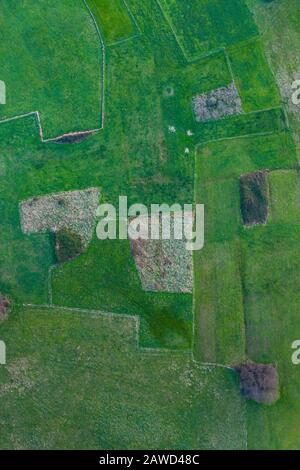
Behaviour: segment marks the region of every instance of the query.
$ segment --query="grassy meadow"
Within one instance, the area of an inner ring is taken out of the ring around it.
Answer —
[[[182,2],[179,0],[158,0],[159,3],[170,25],[183,52],[188,60],[193,60],[209,54],[235,43],[243,41],[257,34],[257,29],[255,24],[252,19],[251,14],[243,0],[214,0],[213,2],[208,0],[193,0],[189,2]],[[237,18],[241,19],[244,21],[237,21]]]
[[[88,4],[95,17],[103,35],[104,39],[107,44],[112,44],[121,41],[129,39],[138,33],[137,25],[125,1],[123,0],[88,0]]]
[[[4,0],[0,5],[1,45],[1,79],[7,83],[7,105],[0,107],[0,120],[39,110],[45,139],[102,126],[101,108],[105,97],[105,128],[77,145],[42,143],[35,115],[0,123],[0,292],[12,298],[13,307],[8,321],[0,324],[0,339],[7,343],[7,365],[0,368],[0,395],[6,398],[0,414],[0,449],[33,449],[137,449],[292,449],[299,448],[299,384],[297,367],[291,364],[291,343],[297,338],[300,322],[298,313],[299,227],[300,196],[297,153],[297,112],[286,105],[279,73],[292,73],[291,56],[286,51],[291,40],[300,48],[297,26],[297,0],[274,0],[271,5],[257,0],[125,0],[87,0],[105,45],[105,65],[101,38],[84,1],[25,1],[20,9],[16,0]],[[194,295],[143,291],[127,240],[99,241],[95,235],[86,252],[70,262],[55,267],[54,248],[49,234],[24,235],[20,228],[19,203],[25,199],[52,193],[98,187],[101,201],[117,205],[120,194],[128,196],[128,203],[205,203],[205,248],[194,256]],[[231,367],[247,359],[278,364],[281,398],[273,407],[246,402],[240,393],[237,377]],[[266,169],[269,186],[267,224],[247,228],[243,225],[240,208],[240,175]],[[197,123],[192,108],[193,97],[235,83],[241,99],[243,113],[216,121]],[[280,31],[288,29],[279,48]],[[11,40],[20,47],[11,49]]]
[[[43,309],[17,308],[7,324],[1,326],[1,338],[5,339],[9,353],[8,366],[0,369],[0,395],[5,401],[0,420],[3,431],[0,437],[1,449],[33,449],[125,449],[212,449],[245,448],[246,440],[244,423],[245,407],[238,391],[235,374],[229,370],[211,367],[202,367],[192,361],[189,354],[182,353],[142,352],[137,349],[135,323],[132,318],[100,316],[56,309]],[[226,414],[228,418],[219,420]]]
[[[97,32],[87,8],[82,0],[61,0],[58,7],[50,1],[37,2],[33,0],[22,1],[22,9],[18,0],[5,0],[1,3],[0,30],[0,60],[1,78],[6,84],[7,94],[6,105],[0,108],[0,120],[39,110],[44,139],[54,138],[65,133],[93,129],[101,127],[102,87],[102,49]],[[16,47],[11,47],[12,41]]]

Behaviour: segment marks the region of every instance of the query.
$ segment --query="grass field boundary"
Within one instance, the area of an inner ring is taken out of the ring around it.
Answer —
[[[216,48],[211,51],[207,53],[191,56],[187,54],[185,49],[180,40],[175,30],[171,19],[160,2],[160,0],[156,0],[157,3],[167,23],[171,30],[172,34],[173,34],[178,45],[185,59],[188,63],[192,63],[209,57],[217,54],[225,50],[225,47],[222,47]]]
[[[232,67],[230,59],[226,48],[224,48],[224,52],[225,58],[227,65],[228,68],[232,79],[233,84],[234,83],[236,90],[238,90],[238,88],[236,84],[235,77]]]
[[[107,44],[107,48],[117,47],[118,46],[133,40],[138,39],[141,35],[139,34],[137,34],[128,38],[122,39],[118,41],[116,41],[112,43]]]
[[[123,0],[123,4],[124,3],[126,10],[127,8],[128,13],[136,27],[139,33],[142,34],[142,32],[135,17],[130,8],[128,5],[127,1],[125,0]]]
[[[271,132],[257,133],[247,134],[243,135],[228,137],[222,137],[218,139],[213,139],[201,142],[196,144],[196,148],[209,143],[214,142],[227,141],[231,140],[248,138],[252,137],[261,136],[266,136],[276,134],[279,132],[277,131],[269,131]]]
[[[167,23],[170,28],[181,51],[186,61],[189,63],[195,62],[199,60],[207,58],[218,53],[219,53],[225,49],[224,47],[217,48],[207,53],[193,56],[188,55],[177,34],[175,30],[171,19],[161,4],[160,0],[156,0],[157,3]]]
[[[9,118],[1,119],[0,124],[24,118],[30,116],[35,116],[38,125],[39,135],[42,143],[57,143],[56,141],[61,138],[64,138],[70,136],[82,135],[94,133],[98,132],[104,129],[105,121],[105,86],[106,64],[106,51],[104,42],[100,31],[95,18],[86,0],[82,0],[91,18],[95,28],[99,39],[100,40],[102,60],[102,79],[100,104],[101,124],[99,128],[90,129],[85,131],[75,131],[67,133],[57,136],[53,138],[46,139],[44,138],[43,129],[41,123],[40,111],[33,111],[26,113],[17,115]]]
[[[282,106],[275,106],[277,107],[273,107],[247,113],[242,113],[241,116],[249,116],[258,114],[274,110],[282,110],[284,115],[287,128],[282,130],[274,129],[274,131],[264,132],[256,132],[249,134],[239,135],[228,137],[223,137],[216,139],[212,139],[201,142],[195,144],[195,148],[199,147],[200,146],[205,145],[211,142],[216,142],[230,140],[247,138],[259,136],[266,136],[276,134],[283,132],[287,132],[289,129],[289,125],[284,107]],[[223,122],[226,118],[220,120],[219,121],[223,120]]]

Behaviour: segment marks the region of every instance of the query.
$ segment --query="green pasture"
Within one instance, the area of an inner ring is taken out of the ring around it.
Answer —
[[[300,51],[297,0],[246,1],[258,24],[261,37],[245,1],[239,0],[126,0],[88,0],[106,46],[104,129],[77,145],[42,144],[36,115],[0,123],[0,292],[10,296],[14,305],[8,321],[0,325],[0,339],[7,343],[8,365],[0,368],[0,394],[6,400],[0,415],[0,448],[76,449],[213,449],[299,449],[299,372],[291,362],[291,343],[299,337],[298,253],[300,238],[299,219],[300,199],[297,155],[298,111],[291,107],[286,86],[295,71],[291,41]],[[0,120],[39,110],[45,138],[101,126],[103,63],[102,44],[88,9],[82,0],[27,1],[3,0],[0,9],[0,78],[7,84],[7,105],[0,107]],[[194,256],[194,295],[143,292],[128,241],[101,241],[94,237],[86,252],[71,262],[54,267],[54,247],[48,234],[24,235],[20,229],[19,202],[31,197],[91,187],[100,188],[101,201],[117,205],[119,195],[127,195],[129,203],[205,203],[205,248]],[[275,362],[279,369],[281,400],[270,407],[247,402],[240,396],[236,374],[229,368],[247,358],[259,362]],[[269,217],[266,226],[243,227],[240,210],[239,178],[241,174],[268,169],[269,193]],[[196,123],[192,108],[192,97],[231,83],[234,78],[241,97],[244,113],[214,122]],[[56,307],[30,308],[22,304],[46,305],[52,299]],[[115,315],[99,315],[94,310]]]
[[[235,45],[228,49],[228,55],[233,74],[234,80],[239,92],[242,101],[243,111],[248,112],[275,107],[280,104],[280,98],[278,89],[265,55],[261,40],[257,40],[242,44]]]
[[[88,4],[92,11],[103,34],[105,42],[109,45],[116,42],[128,39],[138,33],[137,26],[131,13],[128,8],[127,3],[123,0],[88,0]]]
[[[130,249],[129,242],[125,240],[112,240],[102,241],[95,239],[89,248],[88,252],[70,263],[65,264],[55,269],[52,275],[53,301],[55,305],[101,310],[107,312],[123,313],[141,316],[141,346],[187,349],[191,347],[192,311],[192,296],[188,294],[176,294],[151,292],[147,293],[143,291],[137,271]]]
[[[198,147],[197,157],[198,173],[201,177],[201,181],[210,182],[233,177],[237,179],[243,174],[253,172],[260,169],[296,169],[297,163],[295,148],[291,135],[287,132],[281,132],[270,135],[262,136],[252,136],[245,138],[226,140],[222,140],[205,144]]]
[[[194,309],[195,316],[194,349],[195,359],[200,362],[220,363],[232,366],[239,364],[246,359],[246,345],[243,303],[243,291],[240,273],[240,249],[237,241],[218,243],[207,243],[202,252],[197,252],[194,258],[195,268],[195,286]]]
[[[146,43],[130,41],[110,51],[107,73],[107,88],[106,125],[103,131],[77,145],[44,144],[40,142],[36,120],[33,116],[0,124],[2,158],[1,163],[2,192],[1,217],[1,263],[0,290],[9,294],[18,302],[41,304],[49,302],[48,269],[54,264],[52,243],[48,235],[25,236],[21,233],[18,208],[20,202],[28,198],[63,191],[96,187],[100,188],[101,202],[118,203],[119,195],[127,195],[129,205],[135,202],[149,203],[164,201],[168,203],[179,202],[193,202],[193,142],[190,157],[184,154],[185,142],[174,140],[168,134],[168,121],[164,119],[162,99],[157,92],[166,77],[163,72],[170,66],[174,68],[179,77],[182,67],[176,56],[167,56],[164,69],[158,45],[155,51],[159,57],[158,65],[153,59],[153,50]],[[146,294],[142,290],[135,266],[127,243],[100,243],[96,238],[85,255],[67,264],[53,274],[53,299],[57,304],[106,310],[137,315],[141,318],[141,342],[146,345],[189,349],[191,344],[192,320],[192,296],[154,293]],[[206,67],[206,73],[212,73],[213,67]],[[83,297],[82,285],[88,287]],[[124,289],[116,295],[117,286]],[[131,90],[135,89],[134,100]]]
[[[281,397],[279,402],[272,406],[263,406],[247,401],[248,449],[299,449],[299,428],[297,418],[299,414],[297,369],[291,362],[291,344],[297,337],[298,319],[298,276],[300,259],[297,255],[299,242],[299,180],[295,146],[289,132],[282,132],[271,135],[211,142],[198,147],[196,158],[195,201],[206,204],[205,248],[194,256],[195,280],[194,314],[195,318],[194,355],[200,361],[216,362],[234,365],[246,358],[258,362],[278,364]],[[258,170],[267,169],[270,189],[269,200],[269,215],[266,226],[243,228],[240,209],[239,177],[243,174]]]
[[[177,0],[158,0],[168,22],[184,54],[188,60],[193,60],[205,55],[207,55],[230,45],[240,42],[257,35],[257,29],[251,14],[243,0],[195,0],[184,2]]]
[[[195,128],[195,140],[199,143],[205,143],[212,140],[227,139],[233,139],[238,136],[240,137],[271,134],[283,130],[287,129],[286,117],[282,108],[279,107],[268,110],[264,110],[251,113],[240,114],[216,121],[210,121],[197,124]]]
[[[136,346],[135,322],[131,318],[99,316],[55,309],[27,309],[17,308],[7,323],[0,325],[0,337],[6,341],[8,353],[7,365],[0,368],[0,393],[6,404],[1,411],[0,449],[128,449],[241,449],[246,447],[245,407],[238,391],[236,374],[232,371],[214,367],[202,367],[192,361],[189,354],[157,353],[139,351]]]
[[[300,259],[298,255],[298,249],[300,238],[299,224],[295,225],[287,222],[281,225],[272,224],[246,232],[243,238],[243,250],[244,254],[243,275],[245,282],[245,316],[247,328],[247,354],[252,360],[266,362],[275,362],[279,369],[281,399],[275,406],[261,408],[250,402],[247,407],[249,444],[250,448],[279,449],[296,449],[300,446],[298,417],[300,412],[299,405],[299,372],[297,366],[293,365],[291,358],[293,352],[291,345],[297,339],[300,326],[299,315],[299,301],[298,274],[300,267]],[[257,426],[263,431],[258,439]]]
[[[278,170],[272,172],[269,174],[270,196],[270,221],[279,224],[300,224],[300,194],[299,173],[295,170]]]
[[[19,0],[5,0],[1,2],[0,31],[0,61],[1,79],[6,83],[7,97],[7,104],[0,109],[0,120],[39,110],[45,140],[73,131],[84,131],[101,127],[102,79],[102,49],[99,37],[87,8],[82,0],[60,0],[59,5],[55,5],[49,0],[38,2],[31,0],[24,1],[21,8]]]

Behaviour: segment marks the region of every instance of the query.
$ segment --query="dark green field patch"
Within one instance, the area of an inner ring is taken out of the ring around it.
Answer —
[[[195,140],[199,143],[204,143],[213,140],[248,136],[257,134],[260,135],[269,134],[287,129],[286,117],[282,108],[272,108],[274,109],[238,115],[215,121],[211,121],[203,123],[198,123],[195,127]]]
[[[38,2],[31,0],[22,3],[22,8],[18,0],[9,0],[1,3],[0,61],[1,79],[5,81],[7,90],[7,104],[0,107],[0,120],[39,110],[44,138],[53,138],[66,133],[101,128],[102,94],[102,73],[103,59],[101,42],[88,10],[82,0],[61,0],[55,5],[49,1]],[[11,47],[14,42],[15,47]]]
[[[54,238],[55,248],[55,252],[58,263],[62,263],[71,260],[81,254],[83,250],[83,245],[80,236],[76,233],[68,229],[62,229],[55,233]]]
[[[258,226],[243,232],[243,241],[246,245],[245,265],[244,276],[246,295],[255,294],[266,294],[274,292],[283,293],[287,290],[292,292],[298,290],[298,277],[294,274],[300,271],[300,258],[298,255],[298,249],[300,229],[299,225],[278,224],[274,225]]]
[[[182,50],[188,60],[192,60],[208,54],[222,48],[238,42],[243,41],[257,34],[257,28],[248,9],[244,0],[189,0],[185,1],[179,0],[158,0]]]
[[[78,307],[86,309],[93,309],[117,313],[124,313],[141,317],[141,342],[142,346],[188,349],[191,345],[192,323],[192,294],[179,294],[148,292],[143,291],[133,258],[130,249],[129,242],[125,240],[108,240],[102,241],[95,239],[86,253],[73,261],[55,269],[52,276],[53,296],[53,304],[71,307]]]

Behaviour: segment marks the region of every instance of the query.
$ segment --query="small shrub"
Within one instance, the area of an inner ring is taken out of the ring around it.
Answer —
[[[81,237],[77,234],[68,229],[63,229],[55,233],[55,250],[57,261],[61,263],[71,260],[80,254],[83,250],[83,246]]]
[[[242,394],[248,399],[254,400],[258,403],[269,404],[275,403],[279,398],[279,379],[276,366],[272,364],[266,364],[246,363],[236,367],[237,372],[239,373],[240,381],[240,386]]]
[[[7,317],[10,309],[11,303],[9,299],[5,296],[0,293],[0,322],[5,320]]]
[[[262,224],[266,223],[268,216],[268,197],[269,189],[268,191],[267,171],[258,171],[253,173],[240,176],[240,187],[241,209],[242,218],[245,225],[249,225]]]

